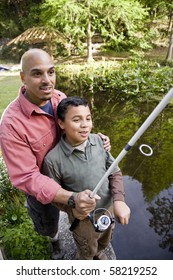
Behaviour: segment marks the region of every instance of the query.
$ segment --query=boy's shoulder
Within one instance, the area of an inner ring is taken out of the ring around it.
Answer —
[[[98,134],[91,133],[89,137],[89,141],[93,144],[97,144],[96,145],[98,144],[102,146],[103,146],[103,142],[101,138]]]
[[[51,161],[58,158],[59,152],[61,149],[59,143],[59,141],[54,148],[53,148],[46,154],[45,159],[46,160],[51,160]]]

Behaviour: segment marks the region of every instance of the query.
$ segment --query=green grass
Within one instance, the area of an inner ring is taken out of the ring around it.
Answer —
[[[2,114],[2,113],[7,106],[13,99],[17,97],[19,91],[19,87],[20,87],[22,83],[21,82],[19,75],[17,76],[0,76],[0,118]]]

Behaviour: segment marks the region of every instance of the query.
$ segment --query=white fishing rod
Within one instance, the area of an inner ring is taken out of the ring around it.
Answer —
[[[160,102],[148,117],[137,131],[124,148],[113,162],[112,164],[101,179],[96,186],[90,195],[91,198],[95,197],[94,196],[98,191],[102,185],[103,183],[114,170],[114,169],[119,163],[136,142],[147,129],[152,123],[160,113],[166,106],[173,97],[173,88],[170,89],[170,90]]]

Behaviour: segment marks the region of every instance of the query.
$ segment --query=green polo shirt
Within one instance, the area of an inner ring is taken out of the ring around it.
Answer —
[[[62,137],[57,145],[46,155],[43,166],[43,173],[54,179],[58,183],[66,190],[76,192],[80,192],[86,189],[93,190],[96,186],[114,160],[114,159],[110,153],[105,151],[101,138],[96,134],[90,134],[86,145],[83,150],[77,148],[72,146],[65,142],[64,138]],[[109,188],[109,180],[107,179],[103,184],[99,190],[97,194],[101,197],[101,200],[98,200],[96,208],[108,208],[112,203],[112,196],[111,192]],[[114,172],[118,172],[120,170],[118,166],[116,166]]]

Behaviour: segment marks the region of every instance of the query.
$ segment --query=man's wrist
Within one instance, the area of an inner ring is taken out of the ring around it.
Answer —
[[[77,194],[78,193],[74,193],[74,191],[71,196],[69,198],[67,204],[70,208],[75,208],[76,207],[76,203],[75,198]]]

